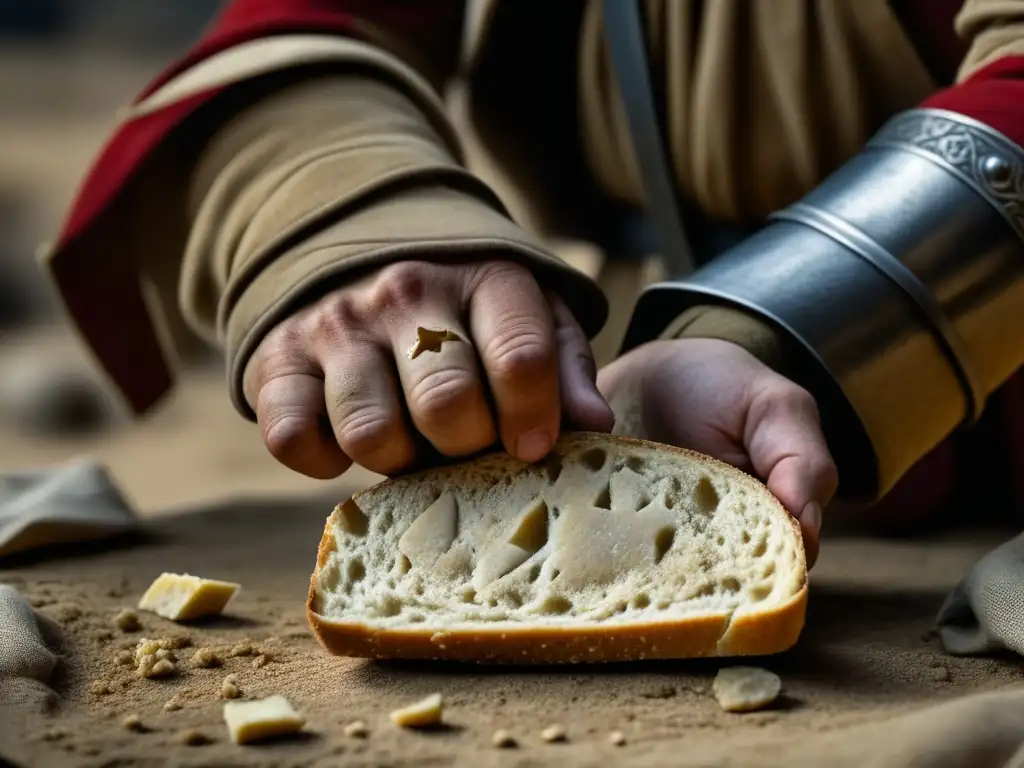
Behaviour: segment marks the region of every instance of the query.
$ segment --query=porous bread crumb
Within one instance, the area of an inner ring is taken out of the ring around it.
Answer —
[[[249,701],[232,701],[224,703],[223,716],[231,737],[236,744],[241,744],[295,734],[301,730],[305,722],[304,718],[296,712],[284,696],[274,695],[264,699]]]
[[[345,736],[352,738],[364,739],[369,737],[369,727],[362,721],[357,720],[346,725],[343,730]]]
[[[558,724],[554,724],[542,730],[541,735],[542,740],[548,743],[565,743],[568,739],[568,735],[566,729],[562,726]]]
[[[116,654],[115,659],[117,664],[126,666],[132,664],[134,660],[134,655],[132,651],[128,650],[121,650]]]
[[[504,749],[513,748],[517,746],[517,742],[510,732],[504,729],[498,729],[493,734],[491,738],[491,743],[495,748]]]
[[[620,731],[615,730],[611,732],[608,737],[609,742],[614,746],[624,746],[626,743],[626,738],[624,734]]]
[[[122,727],[130,731],[139,732],[143,731],[144,729],[141,719],[137,714],[127,714],[122,720]]]
[[[172,662],[177,661],[177,659],[173,652],[165,648],[159,648],[154,654],[157,661],[167,660]]]
[[[129,609],[123,609],[118,612],[114,618],[114,623],[117,628],[123,632],[135,632],[141,630],[141,625],[136,611]]]
[[[105,681],[98,680],[91,683],[89,689],[90,694],[97,696],[104,696],[113,692],[109,684]]]
[[[722,709],[729,712],[748,712],[761,709],[773,703],[780,694],[782,685],[780,677],[769,671],[761,668],[737,666],[720,669],[713,683],[713,692]]]
[[[167,659],[158,659],[146,676],[148,678],[162,678],[171,676],[177,673],[177,668],[174,663]]]
[[[178,742],[186,746],[200,746],[207,745],[212,743],[212,739],[201,731],[190,729],[181,732],[178,736]]]
[[[443,718],[443,698],[441,693],[434,693],[417,702],[402,708],[390,712],[390,718],[395,725],[405,728],[421,728],[439,725]]]
[[[206,669],[220,666],[222,661],[216,651],[210,648],[203,647],[195,651],[191,658],[191,663],[193,667]]]
[[[240,689],[237,684],[236,679],[234,675],[229,675],[223,680],[220,693],[222,698],[227,699],[236,699],[240,697],[241,693]]]
[[[252,643],[246,642],[237,644],[232,648],[231,648],[228,654],[231,657],[238,657],[251,656],[255,655],[256,651]]]
[[[158,615],[173,621],[189,621],[219,614],[240,588],[237,583],[219,581],[197,577],[187,574],[177,574],[164,572],[153,582],[139,601],[138,608]]]
[[[177,711],[183,709],[183,704],[178,696],[175,696],[170,699],[162,706],[165,711]]]

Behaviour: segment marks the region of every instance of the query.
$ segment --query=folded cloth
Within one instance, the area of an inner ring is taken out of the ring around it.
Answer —
[[[44,626],[51,637],[58,630],[36,614],[21,594],[11,586],[0,584],[0,710],[12,707],[20,709],[30,707],[45,710],[56,698],[56,694],[47,684],[59,659],[48,646],[44,636]]]
[[[793,768],[814,767],[827,763],[834,768],[1022,768],[1024,764],[1024,719],[1020,715],[1024,707],[1024,688],[1015,687],[997,691],[966,696],[937,705],[926,707],[883,722],[855,726],[825,733],[784,749],[779,763]]]
[[[11,474],[0,474],[0,560],[12,554],[51,545],[85,542],[128,532],[137,526],[137,517],[103,466],[91,460],[85,460],[58,468]]]
[[[1008,650],[1024,656],[1024,533],[995,549],[979,561],[959,583],[947,598],[938,615],[937,626],[945,652],[956,655],[976,655]]]

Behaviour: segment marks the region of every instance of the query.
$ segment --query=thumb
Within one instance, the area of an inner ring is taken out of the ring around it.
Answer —
[[[816,403],[808,392],[783,377],[773,373],[760,377],[752,388],[744,431],[744,444],[756,472],[765,479],[769,489],[799,522],[803,536],[809,566],[813,565],[818,555],[822,511],[834,494],[838,484],[838,474],[822,432]]]

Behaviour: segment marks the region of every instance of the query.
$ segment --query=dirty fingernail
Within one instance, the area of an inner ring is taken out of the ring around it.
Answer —
[[[530,462],[538,461],[546,456],[551,448],[553,441],[547,431],[539,430],[522,434],[516,442],[516,457],[523,461]]]
[[[800,514],[799,519],[803,526],[812,530],[817,533],[820,529],[822,520],[822,507],[818,502],[812,501],[806,505]]]

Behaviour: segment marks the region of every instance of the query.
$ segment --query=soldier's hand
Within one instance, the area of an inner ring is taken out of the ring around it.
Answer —
[[[521,460],[537,461],[549,452],[563,425],[604,432],[612,427],[613,414],[594,384],[595,367],[586,338],[571,313],[557,296],[542,289],[527,269],[504,260],[446,264],[409,261],[389,266],[355,283],[329,293],[279,324],[262,342],[245,367],[244,395],[256,414],[266,446],[279,461],[297,472],[316,478],[337,477],[354,462],[383,475],[412,469],[427,450],[449,457],[467,456],[498,443]]]

